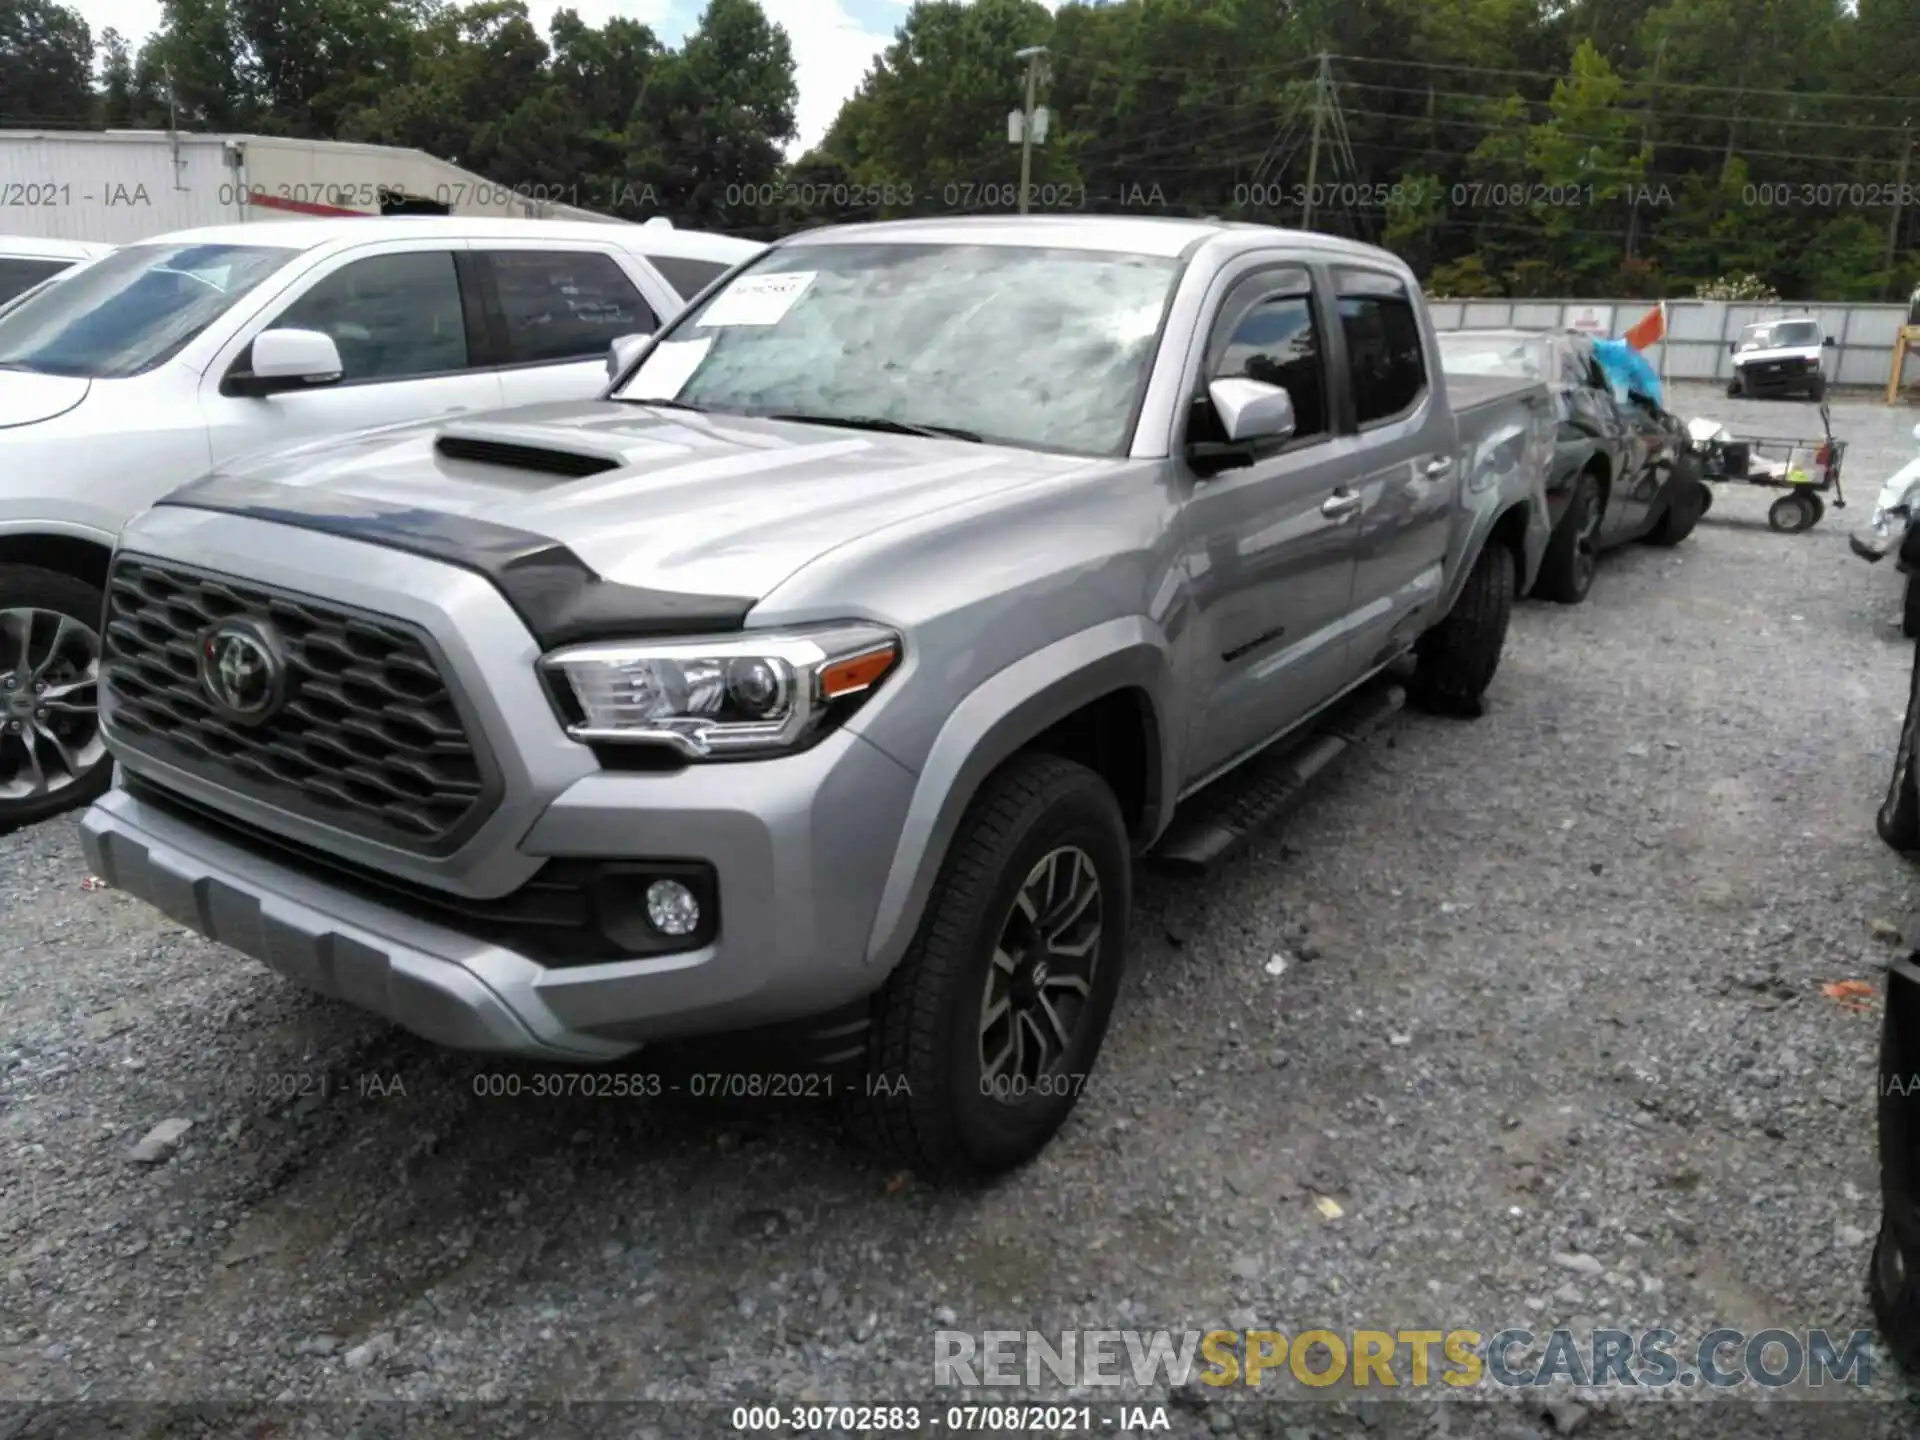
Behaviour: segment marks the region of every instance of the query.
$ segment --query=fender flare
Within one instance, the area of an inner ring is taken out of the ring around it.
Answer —
[[[1157,836],[1171,812],[1176,737],[1163,701],[1172,691],[1173,662],[1158,628],[1141,616],[1103,623],[1049,644],[989,677],[956,706],[935,738],[918,776],[873,924],[866,959],[889,970],[902,958],[914,935],[961,820],[988,776],[1028,742],[1077,710],[1117,691],[1138,690],[1147,698],[1149,735],[1143,839]]]

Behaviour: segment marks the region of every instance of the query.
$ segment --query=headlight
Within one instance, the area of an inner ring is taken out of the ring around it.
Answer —
[[[861,622],[704,639],[582,645],[557,651],[541,661],[567,714],[569,737],[590,744],[666,745],[693,759],[787,751],[804,745],[872,691],[896,667],[902,651],[898,634]]]

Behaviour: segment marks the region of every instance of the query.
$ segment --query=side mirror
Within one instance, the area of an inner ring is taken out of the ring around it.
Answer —
[[[652,338],[651,333],[642,332],[618,336],[611,342],[607,362],[607,374],[610,382],[616,380],[626,371]]]
[[[1230,443],[1244,447],[1263,441],[1284,442],[1296,429],[1296,418],[1290,395],[1282,386],[1247,378],[1226,378],[1210,382],[1208,393]]]
[[[1738,346],[1737,342],[1729,342],[1728,347],[1729,354],[1738,354]]]
[[[1837,343],[1834,337],[1830,336],[1824,336],[1822,342],[1823,348],[1835,348]]]
[[[323,332],[288,328],[267,330],[256,336],[249,348],[249,369],[229,375],[226,388],[235,394],[260,396],[334,383],[342,378],[344,367],[334,339]]]

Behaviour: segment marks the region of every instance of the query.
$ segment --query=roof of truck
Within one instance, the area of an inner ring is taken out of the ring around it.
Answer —
[[[798,245],[866,242],[1043,246],[1178,257],[1216,238],[1244,238],[1247,250],[1281,243],[1290,248],[1322,249],[1339,255],[1391,260],[1397,269],[1405,264],[1389,251],[1337,236],[1243,222],[1176,217],[1082,214],[959,216],[874,222],[827,227],[790,236],[783,244]]]
[[[765,245],[716,233],[619,222],[570,221],[481,216],[366,216],[234,223],[183,230],[149,237],[140,244],[207,244],[269,246],[305,250],[347,239],[366,243],[435,235],[452,239],[555,240],[569,239],[610,242],[640,254],[737,261],[758,253]]]

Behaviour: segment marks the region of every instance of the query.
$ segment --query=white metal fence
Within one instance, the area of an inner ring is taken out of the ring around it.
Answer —
[[[1908,317],[1905,304],[1770,305],[1700,300],[1668,300],[1668,338],[1647,351],[1647,359],[1671,379],[1724,380],[1731,377],[1731,346],[1745,325],[1788,312],[1816,316],[1837,345],[1826,370],[1834,384],[1886,387],[1896,336]],[[1585,302],[1550,300],[1429,301],[1436,328],[1443,330],[1490,328],[1544,329],[1569,326],[1616,338],[1649,312],[1655,302],[1636,300]],[[1920,381],[1920,360],[1909,354],[1905,383]]]

